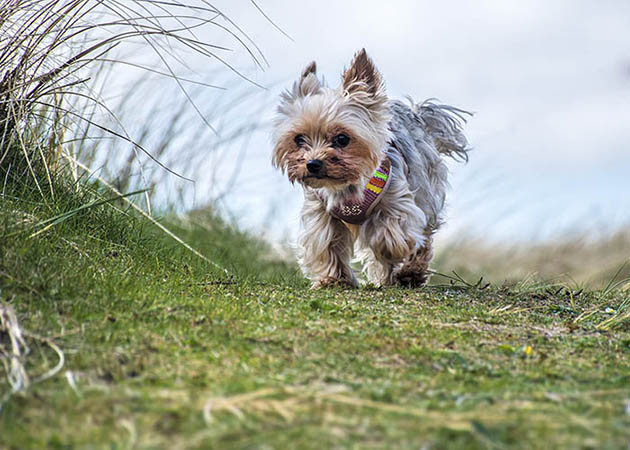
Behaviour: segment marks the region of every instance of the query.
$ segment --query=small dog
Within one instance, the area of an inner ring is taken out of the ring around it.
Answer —
[[[302,211],[302,232],[299,238],[299,263],[305,275],[312,280],[314,288],[334,285],[358,286],[358,281],[350,265],[354,253],[362,261],[368,280],[379,286],[396,284],[414,287],[424,285],[428,278],[428,265],[433,255],[432,236],[441,224],[447,184],[447,167],[441,155],[468,160],[468,143],[461,129],[466,111],[428,101],[422,104],[406,103],[388,99],[382,77],[364,49],[356,54],[349,68],[343,73],[341,86],[335,89],[328,87],[317,78],[315,61],[308,65],[292,89],[282,94],[275,127],[273,165],[288,174],[289,181],[303,185],[305,199]]]

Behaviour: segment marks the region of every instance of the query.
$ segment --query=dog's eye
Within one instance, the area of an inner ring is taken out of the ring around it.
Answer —
[[[300,135],[295,136],[294,141],[297,146],[301,148],[302,147],[306,144],[306,140],[305,136],[300,134]]]
[[[335,148],[343,148],[347,146],[350,142],[350,138],[345,134],[339,134],[332,139],[332,146]]]

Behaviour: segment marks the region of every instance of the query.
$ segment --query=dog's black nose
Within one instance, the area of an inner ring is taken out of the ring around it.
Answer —
[[[315,160],[311,160],[307,162],[307,168],[310,173],[314,175],[318,175],[323,167],[323,161],[316,159]]]

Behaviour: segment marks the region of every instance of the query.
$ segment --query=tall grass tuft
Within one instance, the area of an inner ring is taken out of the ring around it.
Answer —
[[[205,82],[180,75],[191,53],[207,58],[216,66],[224,66],[239,77],[248,80],[246,76],[233,68],[225,58],[228,47],[203,41],[198,36],[206,29],[218,29],[219,35],[241,47],[260,67],[267,62],[254,42],[227,16],[207,1],[173,2],[137,0],[112,1],[84,0],[4,0],[0,5],[0,173],[5,187],[9,179],[20,180],[29,175],[43,197],[54,196],[52,179],[63,169],[71,169],[77,178],[77,167],[63,143],[82,137],[87,129],[96,129],[110,138],[130,144],[135,154],[143,154],[165,171],[180,176],[160,161],[157,155],[127,133],[125,127],[109,108],[102,94],[103,84],[98,80],[114,69],[121,70],[130,66],[168,78],[175,83],[190,106],[208,127],[213,127],[192,99],[189,89],[190,84],[209,87]],[[99,121],[95,118],[104,116],[109,119]],[[134,55],[126,58],[122,54]]]

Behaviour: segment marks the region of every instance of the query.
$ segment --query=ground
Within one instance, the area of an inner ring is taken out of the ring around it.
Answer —
[[[227,270],[229,275],[200,259],[115,202],[82,210],[38,234],[47,219],[75,209],[99,193],[86,188],[84,193],[61,195],[52,204],[24,191],[7,192],[0,200],[0,299],[15,310],[31,351],[25,363],[32,385],[8,398],[0,412],[0,448],[16,448],[565,448],[627,448],[630,438],[630,333],[628,287],[614,281],[598,290],[528,280],[508,286],[457,282],[434,277],[432,285],[422,289],[373,288],[311,290],[292,264],[274,260],[262,243],[228,227],[210,214],[195,213],[186,221],[165,221],[181,236]],[[54,368],[59,362],[57,347],[65,357],[63,368],[45,381],[37,382],[37,377]],[[0,395],[10,390],[5,375],[0,382]],[[0,343],[7,348],[8,336],[0,334]]]

